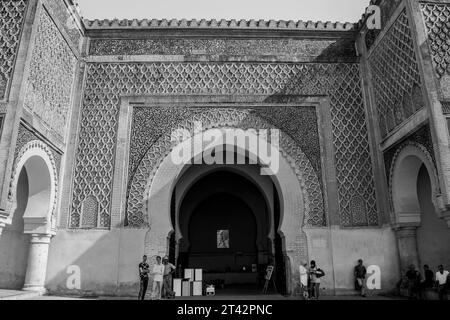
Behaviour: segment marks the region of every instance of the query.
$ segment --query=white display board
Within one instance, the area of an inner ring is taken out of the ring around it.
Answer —
[[[198,281],[203,281],[203,270],[201,269],[195,269],[195,279],[193,280]]]
[[[189,279],[190,281],[194,281],[194,269],[185,269],[184,273],[184,277],[185,279]]]
[[[202,296],[202,281],[194,281],[193,284],[193,296]]]
[[[182,296],[190,296],[192,295],[191,290],[191,282],[189,281],[183,281],[182,284]]]
[[[175,294],[175,296],[179,297],[182,296],[182,279],[173,279],[173,290]]]

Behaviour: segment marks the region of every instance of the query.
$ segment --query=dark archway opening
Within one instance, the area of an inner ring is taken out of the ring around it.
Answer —
[[[421,212],[421,221],[420,226],[417,230],[417,241],[420,264],[420,268],[425,264],[429,265],[432,270],[436,270],[439,265],[443,264],[446,268],[450,267],[450,234],[446,222],[442,219],[438,218],[434,204],[432,202],[432,185],[428,170],[423,163],[419,171],[417,179],[417,194]]]
[[[275,272],[273,277],[276,282],[277,292],[285,295],[287,280],[282,237],[278,233],[273,241],[270,236],[280,225],[280,207],[277,193],[273,183],[273,208],[275,212],[271,212],[268,202],[259,187],[242,175],[228,170],[219,170],[208,174],[200,179],[190,187],[181,202],[177,220],[175,207],[176,203],[174,190],[171,212],[173,222],[178,221],[181,238],[177,244],[175,232],[170,235],[170,259],[177,264],[180,278],[185,268],[194,268],[203,269],[203,277],[204,283],[212,283],[218,286],[217,294],[260,294],[264,285],[264,274],[269,263],[275,264]],[[274,294],[274,286],[269,289]]]

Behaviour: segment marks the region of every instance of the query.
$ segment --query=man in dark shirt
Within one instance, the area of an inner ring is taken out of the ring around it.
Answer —
[[[138,298],[138,300],[144,300],[146,293],[148,285],[149,277],[149,266],[147,262],[147,256],[145,255],[143,256],[143,260],[138,266],[139,270],[140,284],[140,288]]]
[[[420,286],[420,290],[419,295],[420,293],[420,299],[424,299],[426,296],[426,290],[432,288],[434,283],[434,274],[432,270],[431,271],[428,265],[424,265],[424,279],[421,283]]]
[[[363,264],[363,260],[359,258],[358,263],[358,265],[354,267],[355,282],[355,286],[358,291],[360,291],[361,296],[365,298],[365,285],[366,269]]]
[[[418,294],[420,281],[421,277],[419,272],[416,270],[414,265],[410,265],[409,269],[406,273],[406,277],[408,282],[408,293],[409,299],[416,299]]]

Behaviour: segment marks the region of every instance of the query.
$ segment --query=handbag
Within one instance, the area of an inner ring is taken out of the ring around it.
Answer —
[[[316,277],[319,278],[320,278],[324,276],[325,276],[325,272],[321,269],[319,269],[321,268],[317,269],[316,273]]]

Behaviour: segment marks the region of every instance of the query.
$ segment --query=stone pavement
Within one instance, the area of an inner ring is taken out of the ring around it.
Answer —
[[[101,296],[60,296],[44,295],[34,292],[7,290],[0,290],[0,300],[136,300],[136,297]],[[178,297],[175,301],[223,300],[248,300],[253,301],[276,300],[303,300],[299,297],[285,297],[281,295],[275,294],[264,295],[260,294],[231,294],[221,294],[210,297]],[[354,295],[324,295],[318,300],[400,300],[404,300],[404,298],[391,296],[377,295],[369,296],[365,298]]]

